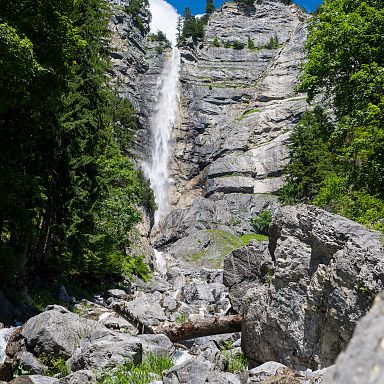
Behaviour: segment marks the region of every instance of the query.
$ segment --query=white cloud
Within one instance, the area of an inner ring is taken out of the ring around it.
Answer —
[[[151,26],[151,31],[155,33],[159,30],[165,33],[168,39],[174,44],[176,44],[177,24],[178,16],[179,16],[175,8],[170,4],[163,0],[149,0],[152,17]]]

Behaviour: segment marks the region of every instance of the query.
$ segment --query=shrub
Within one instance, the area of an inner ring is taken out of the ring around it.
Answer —
[[[272,221],[272,214],[271,210],[267,209],[267,210],[262,211],[251,220],[251,224],[254,228],[256,232],[264,235],[268,235],[269,229],[269,227]]]
[[[240,50],[244,49],[245,45],[245,44],[237,40],[234,40],[232,44],[233,49]]]
[[[270,49],[275,49],[280,47],[280,44],[277,36],[276,34],[273,36],[271,36],[269,41],[265,46],[265,48]]]
[[[219,40],[216,36],[213,41],[213,45],[216,47],[220,47],[221,45]]]
[[[255,45],[253,41],[250,36],[248,36],[248,40],[247,44],[249,49],[251,50],[255,49]]]

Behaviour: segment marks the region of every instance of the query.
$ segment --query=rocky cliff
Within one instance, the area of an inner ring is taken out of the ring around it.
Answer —
[[[232,3],[226,3],[212,15],[207,26],[204,40],[196,45],[191,41],[182,48],[181,99],[179,123],[174,130],[173,160],[171,165],[174,184],[171,198],[174,209],[163,223],[156,244],[174,255],[178,254],[189,260],[194,257],[206,247],[193,246],[197,238],[201,244],[214,243],[217,232],[219,237],[227,236],[222,232],[237,236],[254,231],[250,224],[251,218],[262,210],[275,205],[278,192],[284,181],[282,171],[288,160],[287,143],[291,129],[306,107],[305,95],[297,93],[295,89],[299,73],[300,64],[304,57],[303,48],[306,36],[306,15],[295,5],[288,6],[273,0],[264,0],[249,8]],[[224,253],[215,246],[204,259],[204,263]],[[230,238],[226,243],[236,242],[235,238]]]

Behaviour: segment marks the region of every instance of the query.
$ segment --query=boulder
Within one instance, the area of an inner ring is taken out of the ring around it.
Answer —
[[[32,353],[24,351],[20,351],[22,352],[17,353],[15,361],[17,365],[21,367],[30,374],[37,375],[44,375],[47,371],[48,368],[37,358],[32,354]]]
[[[125,334],[108,330],[108,332],[95,332],[82,341],[79,346],[74,352],[68,362],[70,372],[74,372],[82,370],[103,370],[117,366],[122,364],[128,360],[138,364],[142,362],[142,355],[143,349],[142,344],[138,338],[129,336]]]
[[[46,311],[32,318],[26,322],[22,328],[21,335],[25,342],[27,350],[37,356],[43,353],[50,355],[62,357],[68,359],[79,345],[83,339],[95,332],[107,329],[96,322],[82,318],[76,314],[70,312],[65,308],[58,306],[52,306]]]
[[[215,365],[211,363],[192,359],[182,364],[175,366],[168,371],[164,372],[163,379],[164,384],[204,384],[208,383],[213,384],[241,384],[240,380],[234,374],[218,371],[220,370],[215,370]]]
[[[233,309],[242,315],[244,302],[246,299],[247,292],[252,289],[260,289],[273,274],[274,266],[269,254],[267,241],[252,241],[249,245],[232,251],[224,260],[224,272],[223,279],[224,285],[229,288],[229,295]]]
[[[285,206],[279,209],[271,225],[269,242],[270,260],[274,265],[274,273],[262,287],[248,291],[244,315],[242,345],[252,367],[266,361],[277,361],[297,370],[310,368],[314,370],[331,365],[350,340],[357,322],[369,309],[375,294],[384,289],[384,248],[381,235],[347,219],[312,206]],[[254,264],[254,281],[264,279],[261,270]],[[265,255],[255,249],[254,259],[263,259]],[[236,274],[229,273],[230,278],[236,281]]]
[[[345,351],[340,354],[336,361],[335,367],[324,375],[324,384],[379,384],[384,382],[384,292],[376,297],[373,308],[359,322],[356,328],[353,336]]]
[[[66,376],[66,377],[59,380],[59,384],[95,384],[97,383],[96,376],[93,371],[87,370],[81,370]]]
[[[143,348],[143,355],[147,355],[151,353],[157,356],[162,356],[169,357],[174,353],[175,349],[174,345],[171,341],[166,335],[162,334],[144,334],[142,335],[138,335],[137,337],[142,344]]]
[[[38,375],[29,375],[27,376],[21,376],[14,379],[9,383],[12,384],[59,384],[59,380],[55,378],[51,377],[44,376]]]

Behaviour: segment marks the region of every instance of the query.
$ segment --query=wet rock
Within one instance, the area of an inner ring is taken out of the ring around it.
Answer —
[[[374,295],[384,289],[384,247],[381,239],[381,235],[345,218],[327,212],[312,206],[280,207],[272,223],[269,242],[270,260],[274,265],[274,274],[264,285],[247,292],[247,305],[244,309],[244,317],[242,345],[252,367],[265,361],[277,361],[295,369],[319,369],[333,364],[337,356],[346,346],[351,337],[357,322],[370,308]],[[256,266],[254,280],[263,279],[262,270]],[[254,257],[262,259],[264,255],[255,250]],[[236,278],[236,274],[232,274],[231,278]]]

